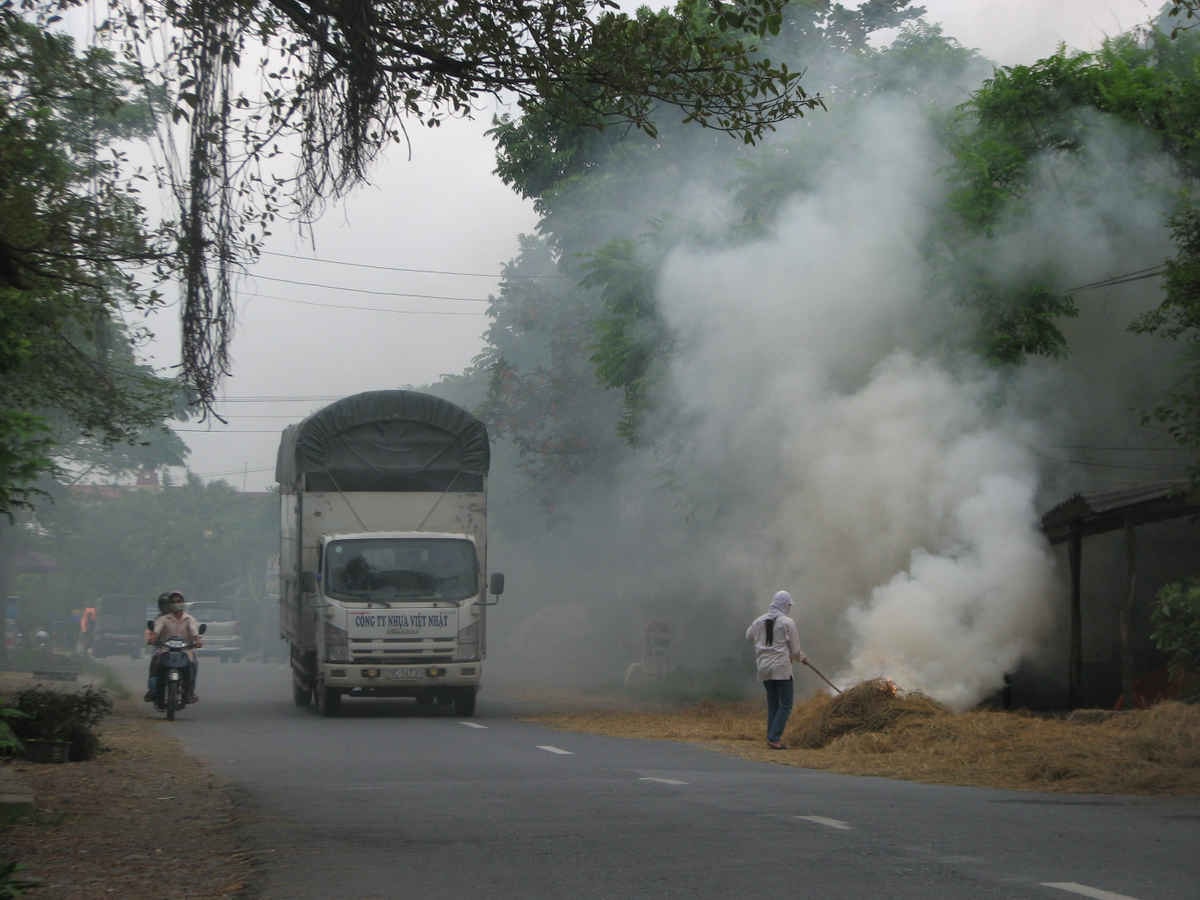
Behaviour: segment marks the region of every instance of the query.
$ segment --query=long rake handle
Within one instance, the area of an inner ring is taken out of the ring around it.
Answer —
[[[835,685],[821,672],[807,660],[805,660],[804,664],[814,671],[823,681],[839,694],[843,692]]]

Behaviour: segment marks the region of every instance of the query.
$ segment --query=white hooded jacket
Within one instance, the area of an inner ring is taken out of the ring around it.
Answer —
[[[754,620],[746,630],[746,638],[754,643],[758,676],[760,680],[786,680],[793,677],[793,660],[802,662],[807,658],[798,645],[798,632],[794,622],[787,614],[794,603],[788,591],[778,591],[772,600],[768,612]],[[771,641],[767,641],[767,621],[773,621]]]

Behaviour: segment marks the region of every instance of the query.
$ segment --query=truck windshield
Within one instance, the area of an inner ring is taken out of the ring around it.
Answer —
[[[474,546],[470,541],[458,539],[372,539],[332,541],[327,547],[324,563],[325,592],[327,596],[340,600],[375,602],[446,600],[461,600],[478,594],[478,568]]]

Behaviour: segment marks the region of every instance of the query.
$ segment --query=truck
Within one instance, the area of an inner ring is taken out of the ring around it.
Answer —
[[[462,717],[474,716],[487,648],[487,612],[504,591],[504,574],[487,572],[487,480],[491,451],[485,423],[457,405],[428,393],[396,389],[364,392],[335,401],[283,430],[275,463],[280,505],[279,607],[281,636],[288,643],[294,703],[333,717],[346,697],[415,698],[420,702],[449,706]]]

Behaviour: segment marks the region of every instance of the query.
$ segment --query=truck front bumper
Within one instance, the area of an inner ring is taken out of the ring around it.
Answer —
[[[481,680],[482,664],[478,661],[406,665],[325,663],[323,667],[326,686],[330,688],[369,690],[373,693],[393,693],[401,696],[414,690],[436,689],[440,687],[463,687],[478,686]]]

